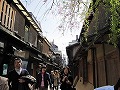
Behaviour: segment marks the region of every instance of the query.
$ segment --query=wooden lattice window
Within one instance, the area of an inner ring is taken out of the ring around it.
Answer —
[[[16,11],[4,0],[0,0],[0,24],[7,28],[8,29],[12,31],[14,30],[14,26]]]

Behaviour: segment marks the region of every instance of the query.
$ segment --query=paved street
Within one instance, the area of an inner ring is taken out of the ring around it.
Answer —
[[[60,85],[58,89],[59,90],[60,90]],[[50,90],[50,88],[47,89]]]

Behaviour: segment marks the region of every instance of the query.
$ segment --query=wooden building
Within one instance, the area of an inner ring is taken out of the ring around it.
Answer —
[[[110,43],[108,43],[110,31],[110,16],[109,7],[107,7],[102,1],[96,6],[97,10],[94,11],[87,19],[89,20],[89,28],[86,29],[88,30],[85,30],[84,24],[82,30],[80,34],[79,41],[78,40],[79,45],[77,50],[75,50],[73,49],[77,46],[67,48],[68,56],[73,58],[70,58],[68,59],[72,61],[68,64],[73,66],[71,67],[76,67],[74,66],[78,67],[76,68],[78,72],[72,72],[73,74],[74,75],[78,77],[77,84],[76,86],[77,90],[92,90],[97,87],[108,85],[115,85],[117,81],[120,77],[120,68],[119,70],[120,62],[120,52],[119,45],[116,47]],[[87,39],[86,41],[83,35],[85,31],[88,31],[87,34]],[[68,50],[72,50],[72,52],[75,52],[75,55],[73,54],[70,55]],[[92,15],[93,13],[93,16],[90,16]],[[96,1],[98,0],[94,0]]]
[[[19,0],[0,0],[0,75],[6,75],[7,73],[8,72],[4,73],[3,74],[4,68],[7,68],[7,72],[8,71],[13,68],[13,58],[17,56],[21,57],[23,60],[23,67],[26,68],[27,68],[31,75],[37,76],[36,75],[36,71],[38,67],[39,63],[50,63],[48,53],[46,54],[48,55],[44,54],[47,52],[50,52],[50,45],[49,47],[46,46],[46,43],[48,43],[48,41],[45,41],[43,36],[42,33],[41,27],[40,25],[34,17],[34,15],[26,10],[26,9]],[[44,52],[44,48],[48,48],[45,52]]]

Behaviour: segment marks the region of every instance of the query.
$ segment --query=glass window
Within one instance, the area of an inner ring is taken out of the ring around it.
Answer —
[[[28,42],[29,34],[29,27],[27,26],[25,26],[25,32],[24,41],[27,42]]]
[[[2,75],[7,75],[8,65],[9,64],[3,64],[3,71]]]
[[[27,69],[28,61],[22,61],[22,68]]]

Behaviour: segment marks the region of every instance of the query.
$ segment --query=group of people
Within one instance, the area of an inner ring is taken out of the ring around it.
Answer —
[[[37,78],[35,78],[29,74],[29,72],[25,69],[22,68],[22,62],[21,58],[15,58],[14,61],[14,69],[8,72],[7,77],[7,78],[0,76],[0,90],[48,90],[48,86],[50,86],[50,89],[53,90],[58,90],[58,86],[60,86],[60,89],[63,90],[71,90],[72,85],[73,83],[73,79],[71,75],[69,67],[65,67],[62,72],[60,72],[57,70],[51,71],[51,73],[49,73],[45,70],[47,69],[45,65],[42,65],[42,66],[39,72],[36,77]],[[34,88],[32,87],[34,84]]]
[[[46,72],[46,66],[43,65],[40,70],[42,70],[37,74],[36,81],[36,85],[35,86],[36,90],[48,90],[48,85],[49,85],[51,90],[58,90],[60,85],[60,89],[63,90],[72,90],[73,80],[72,76],[71,75],[69,67],[67,65],[65,68],[64,67],[62,72],[60,72],[57,70],[50,71],[52,72],[50,73]]]
[[[58,70],[55,70],[51,71],[51,76],[50,74],[51,78],[52,86],[53,90],[56,89],[54,90],[58,90],[58,89],[60,82],[60,74]]]
[[[42,65],[37,74],[36,78],[35,78],[29,74],[29,72],[25,69],[22,68],[22,62],[21,58],[15,58],[14,61],[14,69],[8,72],[7,77],[8,78],[0,76],[0,90],[48,90],[48,86],[50,86],[50,89],[53,90],[58,90],[59,85],[60,87],[60,89],[63,90],[73,90],[72,86],[73,84],[73,76],[72,78],[71,74],[70,70],[68,66],[64,67],[62,71],[60,72],[57,70],[51,71],[51,73],[49,73],[45,70],[47,69],[45,65]],[[96,90],[120,90],[120,78],[117,83],[113,86],[105,86],[93,89]],[[34,88],[33,86],[34,84]]]
[[[73,78],[72,78],[70,70],[68,66],[64,67],[62,72],[60,72],[57,70],[51,72],[52,77],[53,89],[54,90],[58,90],[59,85],[60,85],[60,89],[63,90],[72,90],[73,80]]]

